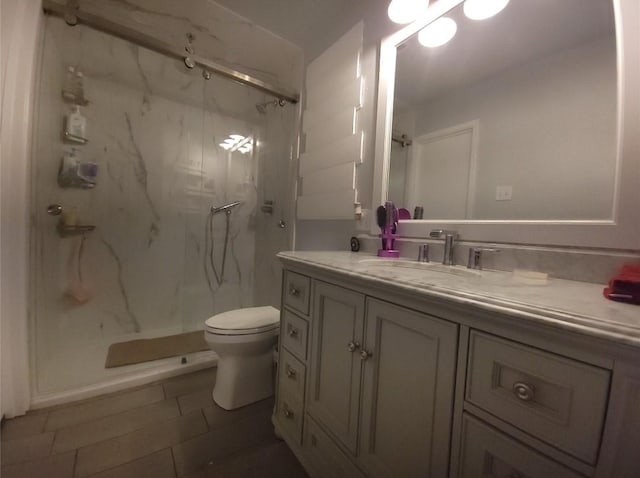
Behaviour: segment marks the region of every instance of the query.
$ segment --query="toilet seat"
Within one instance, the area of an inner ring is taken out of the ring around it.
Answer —
[[[278,328],[280,319],[280,311],[272,306],[265,306],[261,307],[253,307],[233,310],[215,315],[206,320],[205,325],[206,332],[217,335],[247,335],[264,333]]]

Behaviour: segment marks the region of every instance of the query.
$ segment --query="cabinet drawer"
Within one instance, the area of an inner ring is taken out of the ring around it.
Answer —
[[[301,360],[306,360],[307,348],[308,325],[307,321],[284,309],[283,318],[283,322],[281,336],[281,341],[284,346],[288,350]]]
[[[286,305],[307,316],[309,312],[310,290],[310,279],[302,275],[294,273],[289,271],[285,271],[283,296],[285,305]]]
[[[283,349],[280,356],[279,371],[279,388],[282,392],[303,404],[306,373],[305,366],[290,353]]]
[[[465,414],[463,418],[463,430],[460,478],[496,477],[494,478],[511,477],[544,478],[582,478],[582,476],[573,471],[501,433],[469,415]]]
[[[276,411],[276,418],[281,432],[292,440],[300,445],[302,437],[303,411],[302,402],[300,402],[282,390],[279,390]]]
[[[312,465],[315,472],[312,476],[322,477],[349,478],[364,478],[364,476],[359,470],[347,457],[332,440],[310,417],[307,417],[304,434],[303,447]]]
[[[607,401],[610,378],[609,371],[592,366],[507,340],[473,331],[470,338],[469,363],[466,391],[467,400],[528,433],[590,464],[596,463]]]

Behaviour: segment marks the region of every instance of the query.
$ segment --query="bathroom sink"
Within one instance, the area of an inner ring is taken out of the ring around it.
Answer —
[[[427,272],[435,272],[456,275],[462,277],[482,277],[482,272],[470,269],[460,266],[451,266],[435,263],[425,263],[416,261],[397,259],[378,259],[372,258],[370,259],[362,259],[358,263],[368,268],[377,268],[388,267],[403,268],[417,270],[421,270]]]

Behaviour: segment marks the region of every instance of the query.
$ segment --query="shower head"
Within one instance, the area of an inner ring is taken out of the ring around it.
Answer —
[[[242,204],[244,202],[240,201],[237,201],[230,203],[220,206],[215,207],[211,207],[210,213],[214,215],[222,212],[226,212],[227,214],[231,214],[231,210],[237,206]]]

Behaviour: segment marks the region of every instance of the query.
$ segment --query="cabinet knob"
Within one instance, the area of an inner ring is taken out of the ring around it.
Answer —
[[[295,297],[299,296],[300,294],[300,290],[295,287],[294,285],[290,285],[289,290],[289,294]]]
[[[527,402],[533,400],[535,392],[535,386],[522,382],[515,382],[512,389],[516,397],[521,400]]]
[[[298,331],[297,329],[293,327],[289,327],[288,331],[288,335],[293,338],[297,337],[298,335]]]
[[[285,418],[290,419],[291,419],[294,417],[294,413],[285,405],[283,411]]]
[[[364,349],[360,352],[360,354],[361,360],[365,361],[366,360],[372,356],[372,353]]]
[[[354,341],[350,341],[347,346],[347,350],[350,352],[353,352],[357,350],[360,346],[360,344],[359,343]]]
[[[292,379],[296,377],[296,372],[288,366],[287,365],[286,373],[287,377]]]

